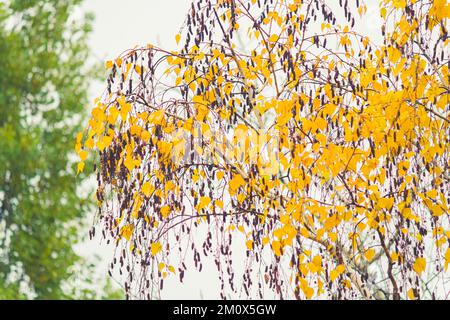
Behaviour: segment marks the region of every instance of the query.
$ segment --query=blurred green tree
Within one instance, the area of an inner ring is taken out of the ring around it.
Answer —
[[[88,288],[94,281],[91,277],[93,265],[88,263],[75,253],[73,246],[79,241],[83,218],[89,207],[89,200],[80,198],[78,190],[84,178],[74,174],[75,169],[73,151],[75,133],[80,131],[80,124],[87,101],[89,81],[95,73],[95,69],[86,65],[89,52],[87,37],[91,29],[92,15],[81,16],[80,0],[9,0],[0,2],[0,298],[5,299],[35,298],[40,299],[96,298],[120,297],[108,284],[101,293]]]

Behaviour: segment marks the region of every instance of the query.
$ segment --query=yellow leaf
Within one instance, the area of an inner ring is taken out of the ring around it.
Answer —
[[[396,9],[404,9],[406,6],[406,0],[393,0],[393,4]]]
[[[120,235],[126,239],[128,241],[129,241],[134,230],[134,226],[133,224],[130,224],[123,226],[120,231]]]
[[[333,283],[335,280],[339,275],[337,271],[336,270],[332,270],[330,273],[330,278]]]
[[[208,114],[209,113],[209,109],[204,105],[200,104],[198,105],[197,106],[197,113],[196,118],[199,122],[203,122],[205,118]]]
[[[108,122],[113,125],[115,124],[119,113],[118,109],[114,106],[112,106],[112,107],[108,109],[109,113],[108,117],[107,118]]]
[[[135,68],[136,73],[139,75],[141,75],[142,70],[140,66],[139,65],[135,65],[134,70]]]
[[[237,197],[238,202],[241,203],[246,199],[246,196],[244,194],[240,193]]]
[[[277,41],[278,40],[278,36],[276,34],[272,34],[269,39],[270,40],[268,41],[273,43]]]
[[[397,262],[399,258],[399,254],[396,252],[392,252],[390,255],[391,259],[393,262]]]
[[[149,122],[153,124],[162,124],[163,118],[164,120],[164,110],[162,109],[155,112],[151,113],[148,119]]]
[[[81,161],[85,161],[88,155],[87,151],[83,150],[81,152],[80,150],[79,156],[81,160]]]
[[[314,293],[314,289],[306,285],[301,287],[307,299],[311,299]]]
[[[426,192],[426,196],[428,196],[430,198],[436,198],[437,194],[437,191],[434,189],[431,190]]]
[[[127,118],[128,113],[130,112],[132,107],[130,103],[124,103],[121,107],[120,114],[123,121],[125,121]]]
[[[92,149],[94,146],[94,139],[93,141],[92,137],[88,138],[85,142],[85,147],[88,149]]]
[[[408,299],[412,300],[416,300],[416,295],[415,297],[414,291],[411,287],[407,292],[407,295]]]
[[[112,137],[108,135],[104,136],[100,139],[101,146],[104,148],[102,149],[109,147],[109,146],[112,142]]]
[[[280,257],[282,253],[281,252],[281,243],[278,241],[273,241],[272,244],[272,249],[276,256]]]
[[[176,44],[179,44],[180,38],[181,40],[181,35],[180,34],[176,34],[175,38],[176,42]]]
[[[154,256],[158,254],[158,253],[162,251],[162,246],[159,242],[155,242],[151,244],[151,252],[152,256]]]
[[[240,187],[244,185],[245,185],[245,181],[240,174],[236,174],[230,182],[229,184],[232,191],[235,191]]]
[[[247,242],[246,240],[246,245],[248,250],[252,250],[253,248],[253,240],[248,240]]]
[[[372,248],[370,249],[368,249],[364,254],[364,256],[369,262],[372,261],[373,258],[375,254],[375,250]]]
[[[345,270],[345,266],[342,264],[341,264],[336,267],[336,271],[340,274],[342,274]]]
[[[76,139],[77,143],[81,143],[83,135],[83,133],[81,132],[79,132],[76,137]]]
[[[149,182],[145,182],[142,186],[141,191],[146,197],[150,197],[154,190],[154,188]]]
[[[77,174],[81,172],[83,172],[85,165],[86,164],[82,161],[83,162],[79,162],[77,166]]]
[[[167,181],[165,187],[165,191],[167,195],[169,191],[175,191],[176,186],[174,182],[172,181]]]
[[[292,10],[292,12],[297,10],[298,6],[295,4],[290,4],[288,7],[291,12]]]
[[[336,242],[338,237],[337,234],[338,233],[332,232],[328,232],[328,236],[329,238],[332,242]]]
[[[394,198],[382,198],[378,200],[378,206],[383,209],[390,210],[392,207],[394,203]]]
[[[105,62],[105,65],[106,69],[111,69],[113,66],[113,62],[110,60],[109,60]]]
[[[450,263],[450,247],[448,248],[447,249],[445,255],[445,271],[447,271],[448,266]]]
[[[130,129],[130,133],[135,136],[141,135],[140,134],[142,130],[142,128],[140,126],[136,125],[132,125]]]
[[[161,207],[161,215],[164,217],[162,218],[167,218],[171,211],[170,206],[166,206],[168,205]]]
[[[309,270],[313,273],[318,273],[322,272],[322,259],[319,255],[315,255],[312,260],[308,265]]]
[[[337,225],[338,225],[339,221],[338,222],[337,217],[336,215],[332,215],[332,216],[326,219],[324,225],[324,226],[326,230],[329,230],[333,228]]]
[[[124,161],[124,164],[127,169],[131,172],[135,167],[135,163],[133,157],[131,155],[127,155]]]
[[[215,204],[218,208],[223,209],[223,201],[221,200],[215,200]]]
[[[211,200],[209,197],[205,196],[203,196],[202,198],[201,196],[199,203],[197,207],[198,212],[199,211],[206,207],[210,204]]]
[[[141,134],[140,135],[143,141],[144,140],[145,142],[149,142],[151,136],[150,132],[146,130],[142,130]]]
[[[420,275],[421,275],[426,268],[426,259],[422,257],[420,257],[416,259],[413,265],[413,268],[416,273]]]
[[[219,170],[216,174],[217,179],[220,180],[224,177],[224,172],[220,171]]]

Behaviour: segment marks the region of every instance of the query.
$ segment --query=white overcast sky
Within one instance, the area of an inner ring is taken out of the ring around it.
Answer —
[[[95,20],[92,33],[89,42],[92,52],[91,60],[103,63],[106,60],[115,58],[124,51],[135,46],[143,46],[149,43],[155,44],[169,50],[176,50],[175,36],[179,31],[191,2],[190,0],[85,0],[82,10],[86,12],[91,12],[95,14]],[[219,284],[214,265],[211,260],[211,264],[206,264],[201,274],[193,270],[188,271],[185,278],[185,282],[182,286],[176,279],[166,282],[162,297],[164,299],[212,299],[219,298]],[[107,264],[111,261],[113,254],[113,248],[100,244],[100,238],[92,241],[87,241],[79,246],[78,250],[85,256],[89,256],[93,254],[99,254],[103,259],[98,269],[99,276],[107,276]],[[357,24],[355,29],[371,36],[373,41],[380,24],[377,4],[378,0],[365,0],[368,11],[363,21]],[[104,84],[96,83],[90,87],[91,102],[103,92]],[[326,2],[331,6],[337,6],[338,0],[331,0]],[[238,262],[235,268],[239,268]]]
[[[175,49],[175,43],[174,36],[179,31],[182,24],[190,2],[189,0],[86,0],[84,4],[84,9],[93,12],[96,17],[90,43],[95,57],[102,60],[106,58],[114,58],[125,50],[136,45],[145,45],[149,43],[157,44],[170,49]]]
[[[190,4],[190,0],[85,0],[83,6],[84,11],[94,13],[95,19],[92,32],[89,43],[92,50],[92,60],[102,63],[109,59],[114,59],[124,51],[137,46],[144,46],[151,43],[165,48],[171,50],[176,48],[175,36],[179,31],[183,23],[185,15]],[[93,99],[101,94],[104,87],[97,84],[91,87],[91,94]]]

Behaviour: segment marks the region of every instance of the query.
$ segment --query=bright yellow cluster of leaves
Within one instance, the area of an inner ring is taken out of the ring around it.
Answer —
[[[161,259],[169,259],[171,250],[181,247],[182,234],[192,237],[192,225],[208,224],[210,232],[202,251],[212,250],[225,257],[231,245],[222,240],[237,231],[244,235],[246,256],[262,263],[262,256],[269,254],[274,261],[269,268],[266,284],[279,293],[307,299],[324,296],[376,298],[381,291],[390,294],[381,298],[420,298],[421,289],[408,281],[412,277],[424,277],[431,264],[444,274],[450,262],[449,194],[450,190],[449,164],[449,42],[447,31],[450,8],[446,1],[411,1],[383,0],[380,6],[382,44],[377,45],[368,35],[360,35],[353,26],[354,16],[340,24],[333,21],[331,8],[323,5],[322,20],[311,19],[313,7],[304,5],[302,1],[286,0],[260,8],[255,0],[249,8],[230,1],[208,1],[201,16],[194,5],[190,13],[190,28],[211,41],[197,41],[191,29],[175,36],[176,43],[186,38],[184,50],[171,52],[151,46],[130,51],[114,61],[105,62],[112,75],[109,84],[115,88],[96,102],[86,134],[77,136],[76,149],[81,160],[78,170],[83,171],[88,149],[97,149],[100,154],[98,202],[101,210],[114,206],[106,198],[112,195],[120,206],[113,213],[115,223],[104,223],[106,231],[114,235],[118,245],[122,239],[132,244],[132,259],[148,259],[161,266]],[[289,258],[290,283],[283,282],[276,267],[283,264]],[[382,291],[367,279],[381,269]],[[362,2],[359,7],[348,7],[347,11],[362,15],[368,10]],[[193,243],[192,248],[196,267],[201,268],[200,257]],[[242,34],[248,40],[244,46],[232,34]],[[254,20],[260,10],[264,13],[260,22]],[[432,38],[434,46],[430,47],[424,40]],[[320,30],[320,34],[310,32],[310,28]]]

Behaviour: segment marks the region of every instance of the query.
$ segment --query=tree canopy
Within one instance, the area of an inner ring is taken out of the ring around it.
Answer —
[[[77,0],[26,0],[9,0],[0,2],[0,298],[5,299],[35,298],[40,299],[58,299],[95,296],[95,292],[89,290],[90,268],[74,251],[73,247],[80,238],[81,225],[85,223],[83,219],[88,208],[89,201],[79,196],[79,188],[84,176],[75,177],[76,157],[73,151],[73,138],[79,130],[87,99],[87,89],[94,70],[86,64],[89,52],[86,40],[91,28],[91,16],[76,20],[74,13],[81,2]]]
[[[388,299],[448,298],[448,266],[450,262],[449,193],[450,85],[448,20],[450,16],[450,5],[444,0],[422,1],[382,0],[379,4],[379,41],[371,34],[360,34],[357,27],[365,21],[367,8],[363,1],[339,0],[334,7],[329,1],[288,0],[195,0],[187,14],[183,31],[174,37],[181,45],[177,52],[150,45],[128,50],[116,59],[105,62],[110,71],[105,91],[96,102],[87,128],[77,141],[81,172],[90,149],[99,153],[96,171],[98,183],[97,198],[103,236],[113,241],[119,249],[111,267],[125,273],[124,285],[129,296],[153,298],[168,277],[177,277],[182,281],[190,263],[201,271],[205,259],[215,260],[223,298],[229,291],[241,296],[266,297],[272,293],[281,298]],[[232,250],[238,250],[245,261],[243,271],[233,268]],[[246,240],[237,247],[233,243],[239,234]]]

